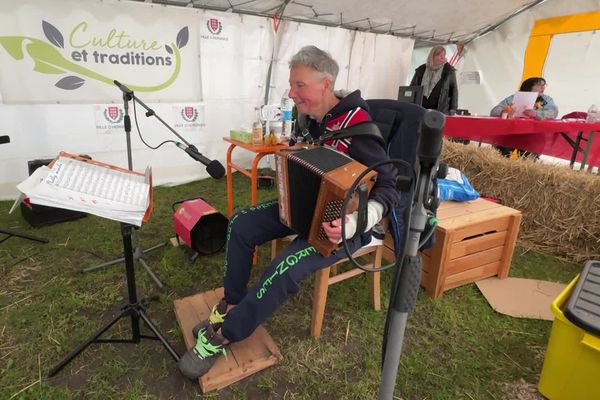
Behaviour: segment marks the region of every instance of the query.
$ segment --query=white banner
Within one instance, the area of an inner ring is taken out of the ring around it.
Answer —
[[[120,99],[121,93],[112,80],[117,80],[132,89],[146,101],[198,101],[201,96],[198,48],[197,17],[186,9],[108,0],[64,0],[60,1],[23,0],[0,2],[0,92],[5,103],[100,103]]]

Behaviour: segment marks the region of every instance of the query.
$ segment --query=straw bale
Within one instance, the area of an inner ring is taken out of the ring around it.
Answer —
[[[575,171],[566,166],[551,165],[528,159],[511,160],[503,157],[493,148],[459,144],[445,141],[441,159],[451,167],[457,168],[464,172],[473,186],[481,195],[498,199],[503,204],[521,211],[523,215],[519,237],[520,242],[559,256],[566,256],[577,261],[592,259],[600,259],[600,183],[600,175],[585,172]]]

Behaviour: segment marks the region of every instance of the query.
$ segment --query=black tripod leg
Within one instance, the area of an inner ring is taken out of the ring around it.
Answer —
[[[137,260],[140,263],[157,285],[160,290],[161,290],[165,287],[162,283],[153,272],[142,257]]]
[[[82,343],[67,356],[57,365],[51,369],[48,376],[51,377],[56,374],[79,354],[87,348],[90,344],[94,342],[105,332],[112,326],[121,318],[131,311],[128,309],[124,309],[104,326]]]
[[[156,337],[163,345],[170,354],[175,360],[175,361],[179,361],[180,357],[178,354],[168,342],[162,335],[154,325],[151,320],[147,317],[143,309],[140,308],[138,311],[139,316],[142,318],[148,327],[154,334]]]
[[[82,269],[82,272],[89,272],[105,267],[113,265],[124,262],[125,258],[121,257],[122,258],[114,259],[114,260],[103,263],[93,266]]]
[[[1,228],[0,229],[0,234],[4,234],[8,235],[7,237],[3,238],[0,242],[1,243],[6,240],[13,236],[31,240],[43,243],[49,243],[48,239],[42,238],[32,235],[7,229]]]

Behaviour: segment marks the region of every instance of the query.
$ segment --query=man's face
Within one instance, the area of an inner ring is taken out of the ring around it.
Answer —
[[[290,87],[289,96],[294,102],[299,113],[305,114],[313,116],[318,115],[323,103],[326,93],[331,90],[330,87],[331,83],[329,78],[307,66],[303,65],[290,68],[289,81]]]

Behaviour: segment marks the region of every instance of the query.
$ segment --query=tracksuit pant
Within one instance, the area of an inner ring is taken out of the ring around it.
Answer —
[[[240,341],[247,337],[279,307],[288,296],[297,292],[302,279],[320,269],[331,265],[347,255],[342,247],[327,258],[323,256],[303,238],[297,237],[267,265],[259,281],[252,288],[247,287],[252,266],[253,252],[256,247],[274,239],[294,234],[295,232],[280,222],[277,202],[273,201],[240,210],[233,215],[228,225],[225,261],[224,289],[226,303],[237,306],[229,311],[221,327],[221,334],[230,341]],[[349,251],[353,252],[362,246],[365,240],[364,235],[348,240]]]

